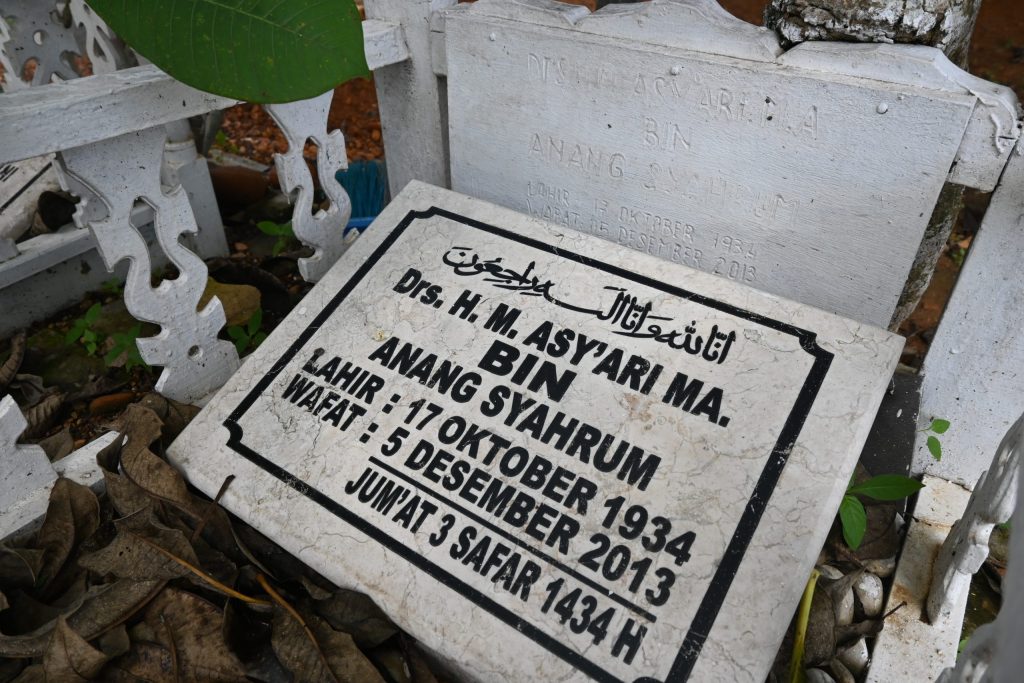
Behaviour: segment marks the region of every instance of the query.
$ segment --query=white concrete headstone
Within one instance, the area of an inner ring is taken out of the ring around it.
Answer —
[[[445,24],[452,188],[637,250],[879,326],[888,326],[940,191],[952,167],[967,166],[965,131],[984,130],[979,145],[998,174],[1016,134],[1012,104],[990,110],[981,102],[1000,102],[1007,91],[956,69],[938,50],[917,46],[801,45],[784,54],[772,33],[729,16],[714,0],[662,0],[607,8],[591,16],[584,8],[542,0],[481,0],[465,11],[451,13]],[[986,124],[972,122],[979,108]]]
[[[468,680],[763,681],[839,503],[901,349],[900,337],[451,192],[414,182],[397,198],[217,395],[168,451],[196,486],[213,495],[233,473],[224,504],[327,577],[370,594],[394,619]]]

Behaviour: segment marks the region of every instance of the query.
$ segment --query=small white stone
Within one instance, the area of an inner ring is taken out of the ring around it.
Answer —
[[[853,590],[864,611],[865,615],[869,617],[877,617],[882,611],[884,593],[881,579],[873,574],[866,572],[854,583]]]
[[[834,603],[834,608],[836,624],[840,626],[852,624],[854,616],[854,594],[852,589],[847,589],[841,596],[839,600]]]
[[[886,103],[882,101],[876,108],[877,113],[882,114],[886,114],[890,106]]]
[[[838,652],[837,659],[856,676],[860,676],[866,668],[869,660],[869,654],[865,638],[862,637],[852,645]]]
[[[868,560],[864,562],[864,568],[869,572],[881,578],[887,578],[892,575],[896,567],[896,557]]]
[[[806,676],[805,679],[806,683],[836,683],[836,681],[827,673],[820,669],[810,668],[805,671]]]
[[[682,71],[682,67],[678,65],[673,65],[670,69],[670,71],[671,75],[675,76],[679,75]]]

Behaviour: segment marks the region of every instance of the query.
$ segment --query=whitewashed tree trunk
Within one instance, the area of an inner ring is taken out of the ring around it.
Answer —
[[[966,69],[969,44],[982,0],[814,0],[771,0],[765,12],[765,24],[777,32],[786,45],[809,41],[843,41],[922,44],[939,48],[955,63]],[[962,205],[962,187],[947,184],[939,198],[891,324],[894,329],[913,311],[928,285],[944,244],[948,238]]]
[[[765,13],[766,25],[776,30],[783,39],[791,43],[797,43],[809,40],[826,40],[922,44],[939,48],[958,65],[965,68],[970,39],[982,0],[805,0],[772,0]]]

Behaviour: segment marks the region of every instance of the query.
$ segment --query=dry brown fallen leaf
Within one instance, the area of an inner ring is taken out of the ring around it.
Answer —
[[[296,683],[383,683],[383,679],[373,665],[356,646],[350,635],[333,630],[325,621],[314,615],[303,615],[305,625],[286,609],[282,607],[275,610],[271,643],[275,653],[284,666],[294,674]]]
[[[23,330],[18,332],[11,338],[10,345],[10,354],[8,358],[0,367],[0,392],[4,391],[15,377],[20,367],[24,357],[27,337],[26,332]]]
[[[145,614],[145,621],[155,636],[154,641],[172,653],[180,681],[245,681],[245,673],[241,663],[225,644],[223,636],[223,615],[221,609],[208,601],[190,592],[169,587],[150,603]]]
[[[124,621],[150,600],[152,596],[162,588],[165,582],[157,580],[143,581],[120,580],[115,582],[90,588],[79,604],[72,607],[66,617],[68,625],[86,640],[91,640]],[[27,658],[43,656],[57,622],[52,622],[41,629],[30,634],[15,636],[0,635],[0,657],[17,658]]]
[[[178,683],[174,660],[170,651],[164,647],[147,641],[135,641],[127,654],[112,661],[103,671],[103,680],[109,683]]]
[[[64,393],[53,393],[42,398],[37,402],[23,411],[27,426],[23,434],[24,438],[35,438],[44,434],[54,421],[59,411],[64,405]]]
[[[155,498],[172,505],[198,519],[202,514],[197,509],[182,477],[171,465],[157,456],[149,450],[149,446],[160,436],[161,424],[159,418],[150,409],[134,404],[127,408],[124,414],[122,429],[128,436],[120,455],[120,461],[123,472],[131,481]]]
[[[94,493],[88,488],[64,478],[59,478],[52,489],[44,522],[37,535],[36,547],[43,550],[43,562],[37,577],[37,584],[45,587],[54,579],[64,566],[75,547],[96,530],[99,524],[99,503]]]
[[[335,593],[325,599],[317,600],[313,603],[313,610],[328,622],[332,628],[350,634],[360,648],[371,648],[379,645],[398,633],[398,629],[378,606],[365,594],[339,588]]]
[[[140,580],[149,579],[172,580],[186,575],[190,572],[184,565],[169,558],[168,553],[197,567],[199,562],[188,540],[181,531],[165,527],[152,518],[151,512],[146,511],[115,522],[118,532],[113,541],[104,547],[79,559],[79,565],[102,576],[110,574],[119,578]],[[157,548],[164,549],[166,553],[159,552]]]
[[[368,596],[338,589],[246,524],[234,521],[222,507],[190,491],[182,475],[157,455],[167,436],[157,415],[150,409],[136,404],[127,408],[120,425],[125,433],[97,455],[107,487],[101,501],[89,489],[61,479],[52,489],[48,512],[38,532],[0,550],[0,681],[78,683],[85,680],[140,683],[180,683],[190,681],[309,681],[437,683],[425,659]],[[161,409],[186,423],[191,413],[166,405]],[[295,594],[295,608],[284,599]],[[273,569],[274,586],[266,579]],[[231,476],[221,489],[230,489]]]
[[[56,627],[53,631],[49,645],[43,657],[42,669],[47,683],[76,683],[89,680],[96,676],[109,659],[106,654],[96,649],[69,627],[66,620],[62,617],[57,620]]]

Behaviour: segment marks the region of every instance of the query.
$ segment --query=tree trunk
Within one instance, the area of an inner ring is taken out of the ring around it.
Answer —
[[[772,0],[765,11],[765,24],[777,32],[785,44],[790,45],[809,40],[823,40],[922,44],[940,48],[956,65],[966,69],[970,39],[982,0]],[[963,186],[948,184],[942,190],[890,325],[894,330],[913,312],[930,281],[933,272],[962,206]]]
[[[772,0],[764,13],[766,25],[776,30],[783,39],[791,44],[809,40],[825,40],[922,44],[940,48],[953,61],[962,67],[966,67],[968,46],[982,0]]]

